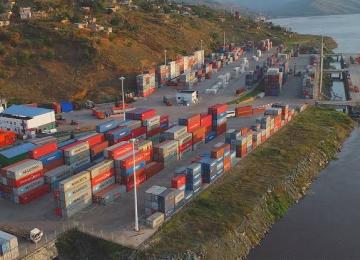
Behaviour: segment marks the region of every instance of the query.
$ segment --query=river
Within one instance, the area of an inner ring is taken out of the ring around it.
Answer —
[[[345,143],[343,149],[338,155],[338,160],[333,161],[320,173],[320,177],[312,184],[307,196],[289,210],[283,219],[275,224],[259,246],[252,250],[248,256],[248,260],[271,260],[288,259],[292,260],[345,259],[360,259],[360,248],[359,244],[360,230],[360,157],[358,152],[360,147],[360,129],[356,129]],[[331,16],[299,18],[279,19],[273,23],[292,27],[294,31],[310,34],[323,34],[333,36],[339,45],[337,51],[348,53],[360,53],[360,28],[357,24],[360,19],[360,15]]]

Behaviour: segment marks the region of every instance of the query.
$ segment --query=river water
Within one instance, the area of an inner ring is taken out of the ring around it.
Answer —
[[[360,259],[360,152],[360,129],[356,129],[345,143],[343,149],[338,155],[338,159],[331,162],[327,168],[322,171],[319,178],[312,184],[307,196],[288,211],[284,218],[274,225],[260,245],[251,251],[248,257],[249,260],[317,260],[324,259],[335,260]],[[360,29],[358,23],[360,15],[346,15],[340,16],[297,18],[274,20],[275,23],[292,27],[295,32],[318,34],[322,32],[335,38],[339,45],[338,51],[350,53],[360,52]]]

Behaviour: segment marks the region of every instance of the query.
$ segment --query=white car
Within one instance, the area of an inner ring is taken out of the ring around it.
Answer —
[[[235,110],[228,110],[227,113],[226,117],[229,118],[237,117],[236,116]]]

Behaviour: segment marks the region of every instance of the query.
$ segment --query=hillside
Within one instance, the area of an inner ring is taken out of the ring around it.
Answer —
[[[289,39],[287,35],[281,28],[255,22],[247,18],[235,19],[231,14],[201,6],[181,7],[169,4],[159,4],[153,5],[143,0],[137,0],[138,9],[119,5],[117,10],[111,12],[107,10],[103,0],[88,1],[87,6],[90,6],[90,11],[76,1],[48,0],[19,0],[12,9],[11,26],[0,28],[0,96],[21,102],[41,102],[67,99],[78,100],[89,98],[104,101],[111,99],[118,95],[120,83],[117,79],[121,74],[127,76],[125,86],[129,91],[135,87],[134,76],[146,68],[163,61],[163,52],[167,50],[169,59],[175,59],[177,55],[183,55],[192,52],[200,47],[200,41],[203,40],[207,53],[222,44],[223,31],[226,31],[231,41],[242,44],[248,40],[258,40],[271,37],[278,42]],[[30,6],[34,10],[44,11],[47,16],[40,19],[20,20],[19,7]],[[77,28],[90,21],[96,27],[81,29]],[[219,16],[227,19],[224,23],[219,21]],[[108,28],[112,29],[112,33],[105,33]]]
[[[254,11],[260,11],[272,16],[311,16],[324,15],[339,14],[343,14],[360,13],[360,0],[342,0],[338,1],[330,0],[269,0],[265,1],[259,0],[228,0],[225,2],[234,2],[244,6]]]

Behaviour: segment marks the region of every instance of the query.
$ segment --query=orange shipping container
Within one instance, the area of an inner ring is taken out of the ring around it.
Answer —
[[[16,133],[8,131],[0,131],[0,147],[4,147],[10,145],[11,145],[16,142]]]
[[[231,168],[231,159],[229,157],[225,157],[227,158],[224,158],[224,172],[226,172],[230,170]]]

